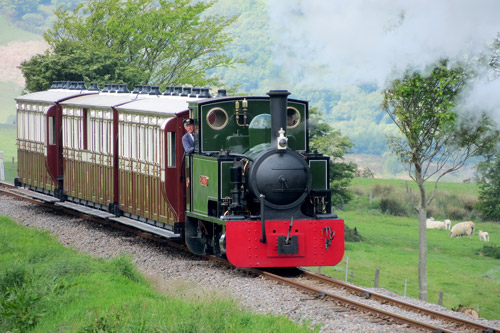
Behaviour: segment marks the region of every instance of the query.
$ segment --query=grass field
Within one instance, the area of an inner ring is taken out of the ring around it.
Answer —
[[[0,151],[3,151],[4,160],[5,180],[13,183],[15,177],[17,176],[17,150],[16,141],[17,131],[15,126],[8,126],[0,124]],[[12,159],[14,157],[14,164],[13,166]]]
[[[28,331],[43,332],[311,332],[308,328],[296,324],[283,317],[257,315],[247,313],[234,301],[213,291],[202,289],[187,282],[174,283],[163,293],[156,292],[153,284],[140,275],[129,259],[122,256],[108,260],[96,259],[64,247],[47,233],[21,227],[11,220],[0,216],[0,320],[0,332],[24,332]]]
[[[20,96],[22,92],[23,87],[15,83],[11,82],[0,82],[0,123],[5,123],[9,120],[16,116],[16,103],[14,98]]]
[[[418,298],[418,224],[416,219],[392,216],[363,214],[353,211],[337,211],[338,215],[345,220],[346,225],[350,228],[356,228],[365,240],[359,243],[347,242],[343,261],[333,268],[322,268],[324,273],[344,281],[346,274],[346,262],[348,257],[347,281],[358,285],[373,287],[376,268],[380,269],[380,287],[394,292],[400,295],[404,294],[405,278],[407,282],[406,296]],[[477,233],[471,238],[448,238],[448,232],[444,230],[427,230],[428,252],[428,301],[437,303],[439,291],[444,291],[443,305],[449,308],[455,308],[460,305],[470,306],[479,311],[481,317],[500,320],[500,260],[483,256],[480,251],[486,243],[480,242]],[[499,245],[500,225],[496,223],[476,223],[476,228],[489,232],[491,243]],[[468,187],[462,184],[457,189]],[[457,185],[449,185],[453,188]]]

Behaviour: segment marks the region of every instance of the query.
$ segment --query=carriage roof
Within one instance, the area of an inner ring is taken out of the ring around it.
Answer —
[[[160,97],[156,96],[151,96],[153,97],[142,99],[136,100],[116,107],[116,109],[120,111],[131,112],[149,112],[167,114],[175,115],[188,109],[188,102],[203,100],[198,98],[175,96],[164,96]]]
[[[83,90],[52,89],[50,90],[42,91],[31,93],[15,98],[16,102],[27,102],[50,103],[56,103],[75,97],[85,95],[94,94],[98,94],[95,92]]]
[[[62,102],[59,104],[66,106],[82,107],[93,108],[112,108],[117,106],[134,100],[138,98],[145,98],[140,95],[132,94],[116,94],[98,93],[100,94],[88,95],[80,96],[69,99]]]

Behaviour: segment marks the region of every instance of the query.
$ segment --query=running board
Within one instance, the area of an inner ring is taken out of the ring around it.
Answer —
[[[17,189],[12,189],[11,192],[12,192],[26,196],[48,203],[58,203],[60,200],[52,196],[47,195],[37,192],[20,188],[15,188]]]
[[[154,234],[167,238],[180,238],[181,236],[180,234],[176,234],[173,232],[166,229],[161,228],[142,222],[125,217],[111,217],[107,219],[126,225],[148,232]]]
[[[56,202],[55,205],[67,208],[78,211],[85,214],[97,217],[106,219],[107,218],[114,217],[114,215],[108,212],[92,208],[74,203],[65,201],[66,202]]]

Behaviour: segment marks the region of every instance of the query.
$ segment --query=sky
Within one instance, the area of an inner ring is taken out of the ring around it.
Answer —
[[[474,60],[485,53],[500,31],[500,0],[379,0],[375,1],[361,0],[342,1],[338,0],[268,0],[272,34],[277,36],[276,47],[278,65],[282,66],[289,80],[336,89],[350,85],[374,84],[382,88],[406,69],[424,70],[439,59],[446,58],[453,61]],[[500,79],[494,80],[484,77],[471,87],[467,101],[469,107],[488,109],[500,121]]]

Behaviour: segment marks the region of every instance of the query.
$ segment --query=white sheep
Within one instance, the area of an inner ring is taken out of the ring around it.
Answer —
[[[441,229],[446,230],[446,228],[444,222],[439,221],[435,221],[433,217],[426,219],[426,228],[429,229]]]
[[[451,228],[451,220],[447,219],[446,219],[443,221],[446,227],[446,230],[450,230]]]
[[[478,232],[480,241],[490,242],[489,241],[489,236],[488,232],[484,232],[480,230]]]
[[[465,221],[467,222],[462,222],[454,225],[451,229],[449,235],[450,239],[452,237],[456,237],[469,236],[470,239],[473,234],[474,234],[474,230],[475,226],[474,222],[470,221]]]

